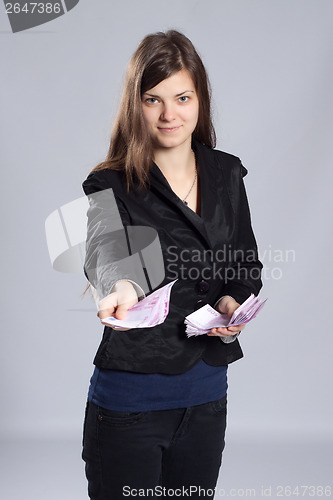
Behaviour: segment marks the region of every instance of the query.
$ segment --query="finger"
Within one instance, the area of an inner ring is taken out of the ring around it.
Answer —
[[[107,309],[102,309],[98,311],[97,316],[102,320],[106,318],[110,317],[114,315],[114,308],[110,309],[111,308]]]
[[[102,319],[101,318],[101,323],[104,325],[109,327],[115,330],[128,330],[131,328],[124,328],[114,324],[110,324],[110,323],[105,321]],[[115,314],[113,314],[109,317],[111,317],[115,318]]]
[[[207,333],[207,335],[212,336],[220,336],[227,337],[231,335],[231,334],[226,328],[218,327],[220,328],[215,328],[211,329],[209,333]]]
[[[115,313],[115,318],[121,320],[125,319],[127,312],[136,302],[135,301],[131,301],[119,305],[116,310]]]
[[[236,325],[238,326],[234,326],[228,327],[228,331],[233,333],[234,334],[238,332],[243,330],[245,327],[245,325]]]

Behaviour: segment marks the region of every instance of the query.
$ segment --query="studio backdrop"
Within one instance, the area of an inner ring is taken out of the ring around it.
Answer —
[[[0,15],[1,71],[1,200],[2,204],[1,383],[1,433],[4,439],[79,438],[93,359],[104,329],[96,316],[96,305],[90,294],[82,295],[87,283],[81,268],[82,218],[85,206],[81,184],[91,169],[105,158],[129,58],[145,34],[177,28],[191,39],[207,68],[212,87],[217,148],[240,157],[248,172],[245,180],[255,232],[264,268],[262,298],[269,297],[264,309],[239,337],[245,356],[229,367],[228,436],[247,437],[258,434],[264,439],[304,436],[328,442],[333,439],[332,362],[333,339],[330,320],[332,308],[332,173],[333,3],[329,0],[241,0],[99,1],[49,2],[48,12],[22,14],[3,2]]]

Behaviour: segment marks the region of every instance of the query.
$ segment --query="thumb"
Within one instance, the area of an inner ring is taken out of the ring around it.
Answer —
[[[226,298],[222,303],[222,312],[227,314],[230,318],[233,315],[234,311],[241,305],[232,298]]]
[[[129,305],[127,304],[120,304],[117,308],[115,312],[115,318],[120,320],[124,320],[127,314],[127,310],[129,309]]]
[[[236,309],[237,309],[237,306],[234,304],[228,303],[226,306],[226,313],[231,317]]]

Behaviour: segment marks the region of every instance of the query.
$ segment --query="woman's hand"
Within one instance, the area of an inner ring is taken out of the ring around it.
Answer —
[[[229,296],[224,296],[219,302],[216,307],[217,311],[223,314],[227,314],[230,318],[236,309],[241,305],[236,302],[233,298]],[[244,329],[246,325],[239,325],[237,326],[231,326],[227,328],[221,327],[211,329],[209,333],[206,334],[209,336],[214,336],[227,337],[236,334]]]
[[[120,280],[113,286],[113,292],[108,295],[101,300],[98,305],[99,309],[97,315],[103,324],[103,319],[112,316],[119,320],[123,320],[127,314],[127,310],[129,309],[138,302],[138,297],[134,287],[129,281],[124,280]],[[116,326],[106,325],[118,331],[125,331],[129,329]]]

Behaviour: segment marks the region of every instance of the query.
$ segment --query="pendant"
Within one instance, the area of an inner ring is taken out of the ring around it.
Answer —
[[[185,200],[182,202],[187,206],[188,206],[188,202]]]

